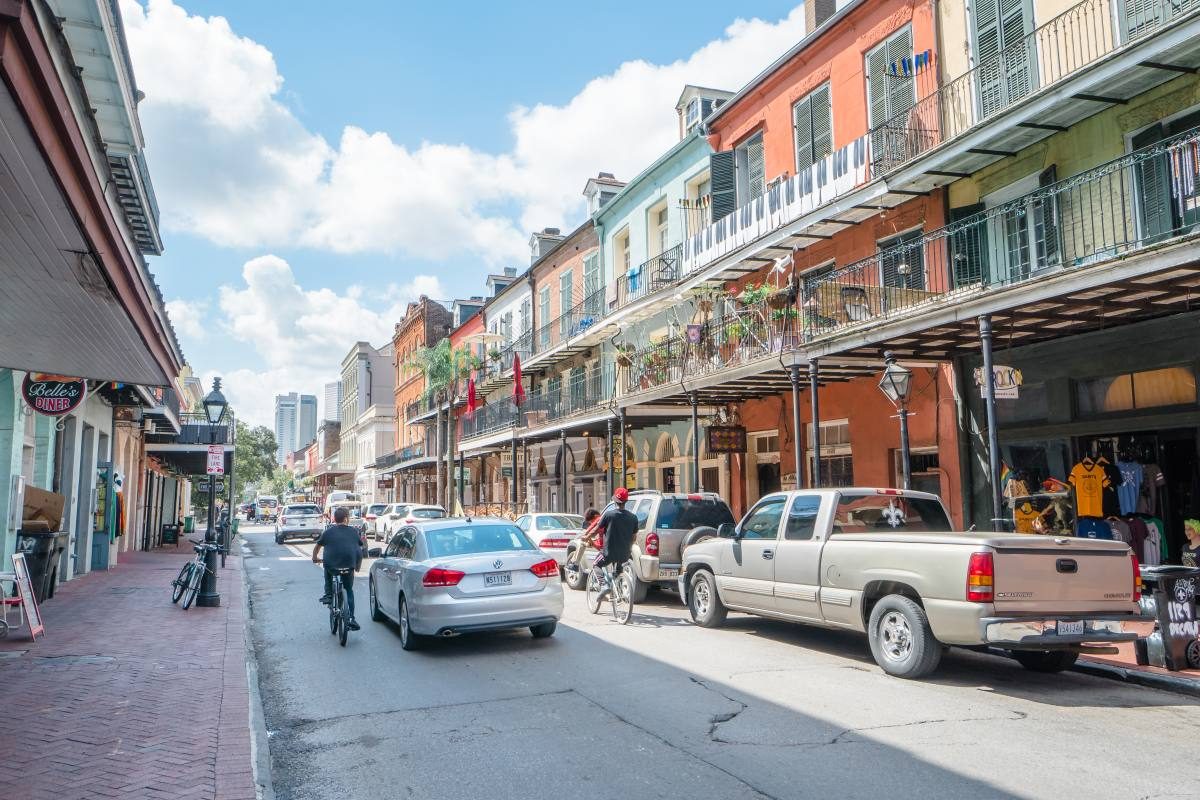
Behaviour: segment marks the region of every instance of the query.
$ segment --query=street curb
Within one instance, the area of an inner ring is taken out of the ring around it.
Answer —
[[[1080,661],[1072,667],[1072,671],[1129,683],[1179,694],[1200,698],[1200,682],[1194,680],[1129,669],[1096,662]]]
[[[244,548],[241,559],[241,566],[243,573],[244,632],[246,647],[246,663],[249,709],[251,760],[257,800],[275,800],[271,772],[268,734],[259,683],[257,657],[251,630],[250,577],[245,564],[250,551]]]

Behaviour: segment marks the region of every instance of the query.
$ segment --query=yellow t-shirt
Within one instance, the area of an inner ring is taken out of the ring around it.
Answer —
[[[1102,466],[1089,460],[1075,465],[1069,476],[1069,483],[1075,488],[1076,502],[1076,512],[1078,517],[1103,517],[1103,493],[1110,483]]]
[[[1035,521],[1041,517],[1043,512],[1039,511],[1028,501],[1023,501],[1016,506],[1013,511],[1014,517],[1015,529],[1016,533],[1031,534],[1037,532],[1035,526]]]

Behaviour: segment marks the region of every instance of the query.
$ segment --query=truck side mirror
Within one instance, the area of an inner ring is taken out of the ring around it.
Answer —
[[[719,526],[717,531],[719,537],[724,538],[736,539],[737,537],[736,527],[734,523],[724,523]]]

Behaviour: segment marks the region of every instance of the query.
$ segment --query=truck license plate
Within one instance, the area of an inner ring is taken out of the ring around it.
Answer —
[[[658,574],[660,579],[673,579],[679,577],[679,569],[675,568],[659,568]]]
[[[511,572],[502,572],[500,573],[490,573],[484,575],[485,587],[502,586],[508,586],[512,584]]]
[[[1081,620],[1079,621],[1058,621],[1056,630],[1058,635],[1082,635],[1085,631],[1085,622]]]

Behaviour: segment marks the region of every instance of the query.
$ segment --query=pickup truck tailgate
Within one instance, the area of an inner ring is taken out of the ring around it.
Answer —
[[[1027,535],[994,539],[988,542],[994,549],[994,605],[998,614],[1128,612],[1134,608],[1134,573],[1128,545],[1118,542]]]

